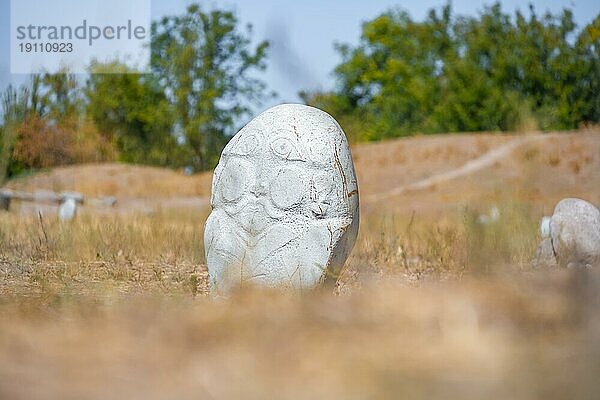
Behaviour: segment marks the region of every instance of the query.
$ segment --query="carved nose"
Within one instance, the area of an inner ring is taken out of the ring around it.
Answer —
[[[263,182],[259,181],[258,181],[251,187],[250,192],[253,194],[257,197],[266,195],[267,194],[267,190],[266,186]]]

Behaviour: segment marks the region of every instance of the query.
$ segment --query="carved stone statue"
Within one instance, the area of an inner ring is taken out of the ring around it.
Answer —
[[[583,200],[572,198],[568,198],[560,201],[556,206],[552,217],[543,217],[540,229],[542,234],[545,238],[538,249],[536,256],[536,265],[550,265],[557,264],[563,267],[585,267],[600,266],[600,211],[592,204]]]
[[[204,239],[211,291],[215,294],[226,294],[232,287],[249,283],[270,287],[313,288],[324,281],[335,282],[355,242],[359,224],[359,210],[358,189],[351,153],[344,132],[333,118],[319,109],[297,104],[284,104],[267,110],[251,121],[233,137],[223,151],[213,177],[211,203],[212,211],[206,222]]]

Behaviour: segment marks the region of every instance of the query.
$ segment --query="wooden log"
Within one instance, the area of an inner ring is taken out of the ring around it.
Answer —
[[[10,194],[5,191],[0,191],[0,210],[9,211],[11,199]]]
[[[73,199],[77,204],[82,205],[84,202],[84,195],[78,192],[74,192],[64,191],[66,192],[62,192],[57,196],[59,197],[59,201],[62,205],[67,199]]]
[[[84,195],[78,192],[66,191],[59,193],[46,190],[37,190],[33,193],[12,190],[10,189],[0,189],[0,210],[4,210],[8,211],[13,200],[46,203],[56,203],[60,206],[69,200],[73,200],[76,205],[83,205],[85,201]],[[113,207],[117,204],[117,199],[111,196],[98,199],[89,199],[90,204]]]
[[[30,193],[10,190],[9,189],[5,189],[1,191],[0,192],[0,196],[8,198],[12,200],[31,201],[35,200],[34,199],[34,195]]]
[[[27,199],[23,198],[20,200],[25,201],[32,201],[44,203],[56,203],[60,204],[61,199],[59,195],[54,192],[46,190],[36,190],[33,194],[31,199]]]

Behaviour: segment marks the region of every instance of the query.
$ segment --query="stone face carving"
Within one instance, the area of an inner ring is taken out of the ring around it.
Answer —
[[[563,267],[585,267],[600,266],[600,211],[592,204],[584,200],[568,198],[560,201],[555,207],[554,214],[550,217],[544,217],[540,226],[542,234],[545,238],[540,245],[536,259],[537,264],[550,264],[555,263]]]
[[[215,294],[226,294],[232,287],[247,283],[263,285],[268,287],[313,288],[323,281],[335,282],[355,242],[359,225],[358,190],[351,153],[344,132],[333,118],[321,110],[303,105],[285,104],[267,110],[251,121],[233,137],[223,151],[213,177],[211,203],[212,211],[206,222],[204,239],[211,291]]]

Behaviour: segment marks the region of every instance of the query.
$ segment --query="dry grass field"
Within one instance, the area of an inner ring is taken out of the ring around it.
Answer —
[[[117,196],[119,203],[115,209],[86,206],[72,223],[59,223],[52,206],[15,205],[9,213],[0,213],[0,399],[297,399],[436,398],[589,399],[600,397],[600,272],[534,268],[531,263],[538,241],[538,222],[562,197],[579,197],[600,204],[600,131],[522,135],[481,134],[418,137],[353,147],[361,194],[361,228],[358,241],[334,293],[321,290],[305,293],[285,293],[244,288],[227,300],[213,301],[207,295],[202,239],[211,174],[186,177],[178,172],[120,165],[92,165],[63,168],[8,182],[8,187],[21,190],[78,190],[89,196]],[[478,219],[495,207],[500,211],[499,219],[482,225]]]

